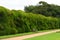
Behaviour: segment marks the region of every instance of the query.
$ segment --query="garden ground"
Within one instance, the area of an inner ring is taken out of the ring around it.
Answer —
[[[52,30],[47,32],[43,32],[34,34],[28,35],[17,37],[10,38],[4,39],[0,39],[3,40],[24,40],[25,39],[34,37],[39,36],[45,35],[51,33],[57,32],[60,31],[60,29],[56,30]]]
[[[24,40],[60,40],[60,32],[55,32],[57,33],[53,33],[41,36],[34,37],[26,39]]]

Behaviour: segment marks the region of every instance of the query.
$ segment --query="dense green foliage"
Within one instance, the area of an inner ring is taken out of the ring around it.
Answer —
[[[50,17],[46,17],[40,14],[38,14],[26,13],[20,10],[10,10],[1,6],[0,7],[0,36],[5,35],[13,34],[20,33],[29,32],[33,32],[41,30],[45,30],[52,29],[56,29],[60,28],[60,24],[59,26],[60,23],[60,20],[57,18]]]
[[[60,17],[60,6],[52,4],[48,4],[47,2],[41,1],[40,1],[38,5],[32,6],[34,5],[26,6],[24,10],[26,11],[24,12],[31,12],[37,14],[41,14],[46,16],[59,17]]]

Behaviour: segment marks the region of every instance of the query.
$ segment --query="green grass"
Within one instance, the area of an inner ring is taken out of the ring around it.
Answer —
[[[49,34],[41,36],[39,36],[31,38],[25,39],[26,40],[60,40],[60,32],[56,32],[56,33]]]
[[[49,30],[41,30],[43,31],[33,32],[24,33],[16,34],[10,35],[0,36],[0,39],[8,38],[20,36],[28,35],[37,33],[42,32],[51,31]]]

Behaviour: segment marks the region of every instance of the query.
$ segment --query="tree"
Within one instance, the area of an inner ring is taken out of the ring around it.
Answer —
[[[40,1],[39,4],[46,5],[48,5],[48,3],[44,1]]]
[[[32,5],[28,6],[30,7],[26,6],[24,10],[27,12],[32,12],[32,10],[36,7]]]
[[[60,6],[52,4],[48,4],[47,2],[41,1],[40,0],[39,5],[31,6],[32,5],[25,7],[25,12],[31,12],[37,14],[41,14],[46,16],[59,17],[60,17]],[[42,5],[41,6],[41,4],[42,4]]]

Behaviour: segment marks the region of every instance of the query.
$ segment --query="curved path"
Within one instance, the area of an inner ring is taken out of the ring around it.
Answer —
[[[60,30],[51,30],[51,31],[39,33],[28,35],[17,37],[10,38],[4,39],[1,40],[22,40],[27,38],[36,37],[34,36],[39,36],[47,34],[56,32],[60,31]]]

